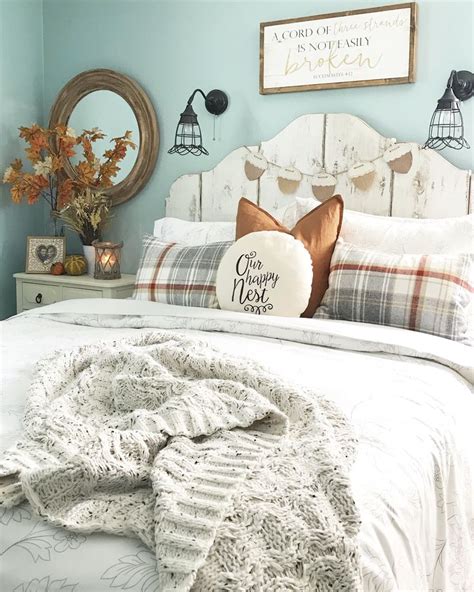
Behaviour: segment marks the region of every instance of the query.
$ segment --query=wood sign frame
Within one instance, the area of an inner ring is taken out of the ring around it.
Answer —
[[[405,3],[298,18],[260,23],[260,94],[265,94],[408,83],[415,82],[415,66],[417,15],[417,2]],[[368,68],[374,70],[374,78],[363,76]],[[384,49],[391,51],[389,59],[382,60]],[[268,77],[274,77],[274,83],[269,84]],[[401,57],[397,61],[397,51]],[[344,80],[336,81],[338,76]]]

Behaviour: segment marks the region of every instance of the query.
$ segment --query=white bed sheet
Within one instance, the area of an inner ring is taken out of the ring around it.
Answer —
[[[232,353],[252,357],[299,383],[309,386],[337,402],[352,422],[360,441],[357,459],[352,472],[353,491],[363,519],[360,540],[365,590],[376,592],[473,592],[474,586],[474,498],[472,478],[474,471],[474,411],[472,349],[443,339],[390,328],[324,320],[257,317],[222,311],[184,308],[137,301],[83,300],[64,302],[26,313],[0,324],[2,397],[1,404],[2,450],[11,445],[21,431],[20,421],[34,362],[53,351],[100,340],[120,339],[135,331],[159,328],[184,331],[204,331],[200,337]],[[27,505],[10,510],[0,509],[0,587],[3,592],[103,592],[110,589],[138,592],[155,592],[155,571],[153,555],[135,540],[97,534],[85,537],[51,527],[33,516]]]

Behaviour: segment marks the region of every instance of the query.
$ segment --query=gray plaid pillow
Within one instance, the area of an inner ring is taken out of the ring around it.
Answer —
[[[197,246],[185,246],[175,243],[165,243],[150,235],[145,235],[143,243],[143,252],[136,278],[134,296],[138,300],[145,300],[177,305],[210,308],[219,308],[216,296],[216,276],[220,261],[232,242],[220,242]]]
[[[472,345],[473,308],[472,304],[474,291],[473,278],[474,271],[473,256],[469,254],[451,255],[432,255],[388,254],[358,248],[342,241],[338,241],[330,264],[329,286],[315,314],[315,318],[331,318],[394,326],[427,333]]]

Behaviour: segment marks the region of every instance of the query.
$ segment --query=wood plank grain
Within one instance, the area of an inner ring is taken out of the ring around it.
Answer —
[[[325,144],[325,168],[328,173],[334,174],[346,171],[352,166],[360,162],[369,161],[383,154],[390,144],[390,140],[381,135],[363,121],[351,115],[345,114],[327,114]],[[390,215],[391,203],[391,171],[384,160],[381,158],[374,163],[376,175],[371,187],[365,191],[357,188],[346,173],[338,176],[335,192],[341,194],[345,202],[346,208],[377,215]]]
[[[423,149],[417,144],[411,143],[413,159],[412,169],[406,174],[395,174],[394,179],[392,215],[401,217],[436,218],[459,216],[467,214],[469,207],[469,186],[470,172],[461,170],[450,163],[436,151],[429,149]]]
[[[166,201],[166,216],[179,218],[184,220],[193,221],[197,221],[201,220],[201,174],[187,174],[178,178],[172,185],[170,189],[170,194]]]
[[[202,220],[209,221],[230,221],[235,220],[239,198],[244,197],[254,202],[258,202],[258,183],[254,181],[249,181],[245,174],[244,168],[245,160],[249,152],[247,148],[243,147],[234,151],[227,156],[213,169],[202,173],[201,214]],[[250,151],[257,151],[257,147],[251,146]]]
[[[293,166],[302,172],[314,174],[320,171],[323,160],[324,124],[324,114],[309,114],[297,118],[272,139],[261,143],[261,152],[269,161],[277,164],[282,167]],[[311,177],[304,177],[294,194],[288,195],[280,191],[277,180],[279,171],[276,167],[271,167],[260,179],[260,205],[270,213],[274,213],[279,209],[292,203],[295,195],[302,197],[313,197],[311,185]]]

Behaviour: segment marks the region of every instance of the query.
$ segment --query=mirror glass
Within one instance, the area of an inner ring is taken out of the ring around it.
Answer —
[[[119,164],[120,170],[114,180],[115,185],[127,177],[134,165],[137,157],[140,138],[138,124],[130,105],[120,96],[112,91],[104,90],[98,90],[87,95],[75,106],[67,125],[73,129],[78,136],[85,129],[99,128],[106,135],[105,139],[95,141],[93,145],[94,154],[103,162],[103,153],[114,145],[109,142],[112,138],[124,135],[128,129],[132,132],[131,140],[138,146],[135,150],[128,149],[126,156]],[[81,153],[70,159],[74,166],[81,160]]]

